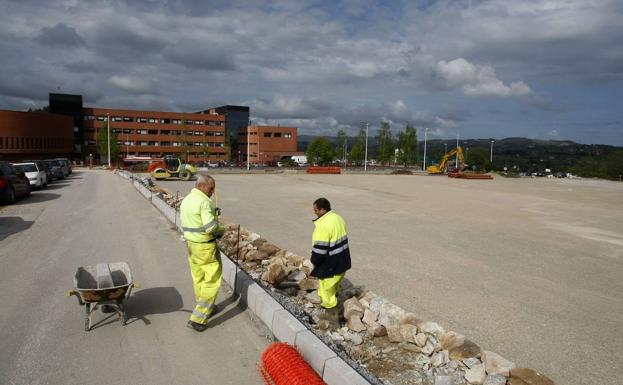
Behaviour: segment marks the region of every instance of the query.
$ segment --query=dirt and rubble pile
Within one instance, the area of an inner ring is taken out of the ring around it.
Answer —
[[[226,225],[225,233],[218,243],[223,252],[239,262],[240,266],[263,285],[289,300],[289,304],[298,307],[296,313],[303,322],[314,327],[321,336],[338,350],[347,353],[349,357],[386,384],[406,384],[455,385],[471,384],[500,385],[554,385],[552,381],[536,371],[525,368],[516,368],[515,364],[492,352],[484,350],[461,334],[446,330],[437,323],[420,319],[416,314],[406,311],[363,287],[355,286],[345,280],[338,294],[342,317],[341,328],[331,330],[319,320],[320,300],[317,292],[319,280],[310,276],[313,266],[309,259],[279,248],[257,234],[241,228],[239,234],[237,225]]]

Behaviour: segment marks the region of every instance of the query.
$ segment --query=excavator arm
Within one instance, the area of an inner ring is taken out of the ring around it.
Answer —
[[[462,148],[459,145],[457,148],[453,149],[444,155],[441,160],[439,165],[432,165],[427,168],[428,173],[433,174],[442,174],[445,172],[448,160],[458,154],[459,163],[463,164],[464,160]]]

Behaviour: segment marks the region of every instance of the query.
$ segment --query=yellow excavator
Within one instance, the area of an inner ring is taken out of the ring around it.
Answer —
[[[457,148],[453,149],[447,153],[443,156],[439,165],[432,165],[426,168],[429,174],[443,174],[447,172],[447,164],[449,160],[458,155],[458,160],[459,164],[454,166],[458,170],[460,170],[466,166],[464,159],[462,147],[458,146]],[[463,167],[458,166],[463,164]]]

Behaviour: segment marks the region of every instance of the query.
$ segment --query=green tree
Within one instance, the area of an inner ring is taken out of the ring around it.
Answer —
[[[365,155],[365,145],[366,131],[365,126],[360,127],[359,133],[354,143],[348,156],[349,162],[358,165],[362,165],[364,161]]]
[[[202,144],[202,154],[204,157],[208,157],[211,155],[209,145],[209,139],[210,137],[206,135]],[[206,134],[208,133],[203,133]]]
[[[416,128],[409,123],[407,123],[404,130],[398,134],[399,162],[406,166],[407,166],[416,164],[418,152],[417,132]]]
[[[490,168],[489,155],[485,149],[481,148],[471,148],[468,152],[466,157],[465,162],[469,167],[475,167],[475,170],[484,171]]]
[[[341,160],[345,158],[345,153],[346,135],[344,131],[340,129],[337,134],[336,141],[335,151],[335,155],[337,159]]]
[[[179,157],[184,163],[188,163],[188,158],[190,147],[188,144],[189,136],[186,132],[191,131],[185,123],[180,127],[180,134],[176,137],[179,144],[178,148],[179,150]]]
[[[325,165],[331,162],[334,158],[334,151],[331,142],[327,138],[323,137],[318,137],[313,140],[307,147],[306,155],[309,163],[314,164]]]
[[[97,130],[97,141],[98,153],[102,162],[107,163],[108,161],[108,122],[103,122],[101,127]],[[119,143],[117,145],[117,136],[114,132],[113,128],[111,126],[110,131],[110,158],[112,163],[118,160],[121,152]]]
[[[605,170],[609,178],[614,179],[619,179],[621,174],[623,174],[623,150],[617,150],[610,153],[607,158],[605,166]]]
[[[394,156],[394,141],[389,122],[381,122],[381,124],[377,136],[377,142],[378,146],[376,158],[377,161],[382,164],[386,164],[390,163]]]

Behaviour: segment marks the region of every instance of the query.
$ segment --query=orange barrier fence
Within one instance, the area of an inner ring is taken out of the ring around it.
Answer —
[[[309,166],[305,171],[309,174],[341,174],[341,168],[336,166]]]
[[[258,368],[264,380],[267,385],[327,385],[307,363],[295,348],[285,343],[273,343],[262,353],[262,366]]]

